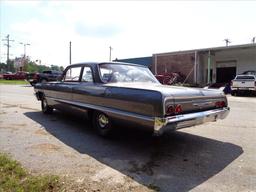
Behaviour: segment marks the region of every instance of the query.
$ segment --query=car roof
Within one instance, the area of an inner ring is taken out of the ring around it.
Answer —
[[[81,63],[73,64],[69,65],[71,68],[71,66],[73,67],[86,65],[93,66],[103,64],[117,64],[124,65],[137,66],[147,68],[146,66],[141,65],[132,63],[118,62],[85,62]]]

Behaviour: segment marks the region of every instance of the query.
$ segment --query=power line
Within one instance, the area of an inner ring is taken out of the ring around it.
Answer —
[[[8,41],[6,42],[8,43],[3,45],[7,46],[7,61],[6,59],[7,68],[8,72],[10,70],[9,61],[9,49],[11,46],[10,47],[10,42],[14,42],[14,40],[10,40],[9,36],[10,37],[9,33],[6,37],[6,39],[2,39],[2,41]]]

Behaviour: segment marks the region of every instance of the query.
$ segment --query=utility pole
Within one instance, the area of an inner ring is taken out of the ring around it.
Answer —
[[[11,40],[9,39],[10,35],[8,34],[6,37],[6,39],[2,39],[2,41],[7,41],[7,44],[3,44],[7,46],[7,58],[6,62],[7,66],[7,71],[10,71],[9,60],[9,49],[11,46],[10,47],[10,42],[13,42],[15,40]]]
[[[255,39],[256,37],[253,37],[252,40],[253,45],[255,43]]]
[[[31,44],[28,43],[20,42],[20,44],[24,46],[24,53],[21,66],[19,66],[19,70],[23,70],[23,69],[27,63],[26,54],[26,46]]]
[[[20,42],[20,44],[24,45],[24,60],[26,57],[26,47],[27,45],[31,45],[32,44]]]
[[[71,63],[71,40],[69,43],[69,63],[71,66],[72,61]]]
[[[69,45],[69,64],[70,66],[72,62],[71,59],[71,48],[72,44],[70,40]],[[72,74],[72,73],[71,69],[70,72],[70,78]]]
[[[113,49],[110,45],[109,50],[110,48],[109,61],[113,60],[111,58],[111,53]]]
[[[223,40],[226,42],[226,46],[230,45],[228,44],[232,42],[227,38]]]

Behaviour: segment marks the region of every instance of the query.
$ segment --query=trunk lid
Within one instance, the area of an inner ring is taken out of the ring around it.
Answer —
[[[106,84],[106,86],[119,87],[126,88],[139,89],[157,91],[161,93],[163,97],[164,104],[163,105],[164,110],[164,114],[166,114],[167,108],[170,106],[181,105],[182,109],[182,114],[199,111],[203,111],[215,108],[215,103],[218,101],[223,101],[227,102],[225,95],[221,91],[217,90],[213,90],[198,88],[193,88],[173,86],[159,84],[145,83],[113,83],[111,84]]]

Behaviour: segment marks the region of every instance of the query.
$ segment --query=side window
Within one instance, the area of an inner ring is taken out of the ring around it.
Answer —
[[[100,72],[102,77],[103,82],[105,83],[109,82],[112,75],[113,71],[112,69],[102,68],[100,68]]]
[[[69,69],[66,71],[66,72],[65,76],[64,81],[79,81],[79,79],[81,71],[81,67],[74,67]]]
[[[84,67],[82,78],[81,82],[82,81],[83,82],[93,82],[93,80],[92,71],[90,67]]]

